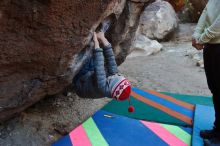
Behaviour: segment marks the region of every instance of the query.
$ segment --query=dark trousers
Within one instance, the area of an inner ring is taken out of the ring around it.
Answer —
[[[204,49],[204,61],[205,71],[209,88],[211,91],[213,95],[213,100],[215,112],[215,120],[214,125],[216,129],[220,131],[220,44],[207,44]]]

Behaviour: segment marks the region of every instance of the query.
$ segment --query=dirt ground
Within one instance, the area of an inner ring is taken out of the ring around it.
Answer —
[[[196,66],[196,60],[193,60],[190,56],[192,55],[188,52],[194,52],[194,48],[192,48],[190,42],[171,42],[167,43],[163,43],[163,50],[158,54],[150,56],[144,57],[138,57],[126,60],[120,67],[121,72],[125,74],[133,83],[133,86],[138,87],[142,89],[149,89],[164,92],[168,92],[185,94],[200,95],[210,95],[207,85],[206,80],[204,69]]]
[[[67,97],[60,94],[52,97],[48,97],[38,103],[25,111],[13,119],[1,125],[0,126],[0,146],[44,146],[49,145],[70,131],[107,103],[111,99],[83,99],[78,97],[73,93]],[[211,95],[208,89],[206,82],[205,74],[203,69],[196,66],[196,61],[191,58],[187,52],[194,51],[190,42],[180,41],[174,42],[163,43],[163,51],[152,56],[132,58],[128,59],[119,67],[120,71],[132,81],[133,86],[143,89],[147,89],[177,93],[199,95],[205,95],[209,96]]]

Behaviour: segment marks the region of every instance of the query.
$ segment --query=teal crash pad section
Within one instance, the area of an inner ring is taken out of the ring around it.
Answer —
[[[209,106],[213,106],[213,102],[211,97],[203,96],[186,95],[180,94],[170,93],[166,92],[163,92],[161,93],[166,95],[171,96],[177,99],[191,104],[195,104],[196,106],[196,104]]]

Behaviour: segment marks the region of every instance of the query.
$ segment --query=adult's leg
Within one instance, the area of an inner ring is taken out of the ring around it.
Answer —
[[[211,91],[213,95],[213,101],[215,112],[215,124],[214,122],[215,127],[219,132],[220,130],[220,44],[214,44],[210,45],[210,44],[206,46],[204,50],[204,61],[205,71],[209,88]]]
[[[213,129],[209,130],[201,130],[200,132],[200,136],[205,139],[211,139],[218,136],[220,132],[219,127],[219,112],[218,101],[220,98],[218,98],[217,89],[216,77],[218,77],[217,73],[215,72],[218,72],[217,69],[220,62],[218,62],[219,59],[217,58],[220,58],[219,56],[216,58],[217,53],[215,47],[215,46],[208,44],[210,45],[206,45],[204,49],[204,63],[205,71],[207,79],[208,86],[213,95],[213,100],[215,111],[215,120]],[[208,142],[210,142],[209,140]],[[206,141],[205,143],[207,143]]]
[[[215,122],[214,124],[216,128],[217,128],[219,132],[220,130],[220,44],[211,45],[214,47],[212,47],[214,51],[213,54],[213,68],[214,66],[213,73],[213,79],[214,77],[213,85],[214,83],[213,88],[213,92],[212,90],[213,96],[213,100],[215,111]]]

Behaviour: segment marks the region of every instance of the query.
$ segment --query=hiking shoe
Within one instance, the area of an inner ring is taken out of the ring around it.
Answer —
[[[220,132],[218,131],[214,128],[211,130],[201,130],[200,132],[200,136],[204,139],[210,139],[215,137],[220,136]]]
[[[220,146],[220,137],[218,136],[219,137],[215,137],[211,139],[205,139],[204,142],[204,146]]]

